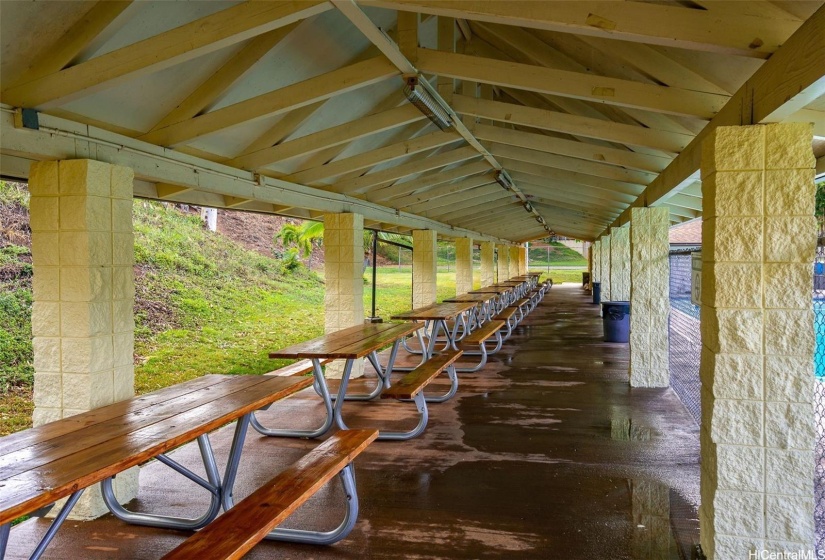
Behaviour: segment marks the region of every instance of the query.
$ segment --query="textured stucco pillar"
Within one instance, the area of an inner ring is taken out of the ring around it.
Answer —
[[[472,252],[473,246],[472,239],[466,238],[459,238],[455,240],[456,269],[456,294],[463,294],[473,290],[473,271]]]
[[[480,258],[481,286],[484,287],[489,286],[495,283],[495,247],[493,242],[482,242],[480,245]]]
[[[508,279],[515,277],[519,275],[519,268],[520,246],[511,246],[509,249],[509,256]]]
[[[528,248],[525,244],[524,246],[519,247],[518,272],[519,275],[525,275],[528,271]]]
[[[324,236],[323,240],[325,259],[324,273],[325,283],[325,332],[330,333],[364,323],[363,291],[364,287],[363,276],[364,248],[363,243],[363,215],[350,213],[324,214]],[[343,372],[344,361],[337,361],[326,365],[325,375],[330,378],[340,378]],[[353,365],[352,377],[363,375],[363,361]]]
[[[601,239],[594,242],[592,251],[591,252],[591,287],[593,282],[600,282],[601,260],[601,255],[600,251],[601,245]]]
[[[437,233],[432,230],[413,230],[413,277],[412,281],[413,297],[413,308],[423,307],[435,303],[437,298],[436,284],[437,272]]]
[[[630,297],[630,233],[629,228],[625,227],[617,228],[618,227],[611,228],[610,255],[610,292],[612,301],[629,301]]]
[[[814,375],[813,366],[812,264],[817,240],[817,226],[814,216],[812,125],[797,123],[718,128],[702,143],[703,225],[701,316],[702,342],[701,366],[702,398],[701,452],[702,456],[700,524],[702,546],[709,559],[745,558],[754,551],[767,550],[771,552],[810,550],[814,541],[813,520]]]
[[[510,271],[509,259],[510,255],[509,246],[505,245],[496,245],[498,258],[497,263],[497,282],[501,282],[506,281],[509,277],[509,269]]]
[[[32,324],[35,376],[33,425],[38,426],[134,396],[134,274],[134,239],[132,225],[133,170],[90,160],[66,160],[34,163],[30,173],[30,223],[32,232],[33,286]],[[86,491],[72,513],[72,518],[85,519],[94,518],[108,511],[100,498],[99,486],[95,485]],[[137,468],[117,476],[115,488],[118,498],[125,502],[137,494]]]
[[[668,387],[670,382],[669,371],[668,323],[669,317],[669,208],[632,208],[630,226],[631,255],[630,266],[631,283],[630,294],[631,309],[630,324],[630,385],[637,387]]]
[[[600,253],[600,263],[601,301],[611,301],[611,235],[606,235],[601,238]]]

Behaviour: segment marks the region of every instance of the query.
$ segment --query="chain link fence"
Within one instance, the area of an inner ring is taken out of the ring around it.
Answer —
[[[670,311],[669,330],[670,346],[669,361],[671,376],[671,385],[698,425],[701,423],[701,386],[699,374],[699,363],[701,348],[699,307],[691,303],[691,271],[692,263],[691,252],[696,250],[696,248],[670,251]]]
[[[815,503],[814,515],[815,525],[816,548],[818,554],[825,556],[825,225],[821,225],[819,235],[814,266],[813,305],[816,342],[814,360],[815,382],[814,407],[816,431],[814,489]],[[825,223],[825,219],[820,218],[820,223]]]

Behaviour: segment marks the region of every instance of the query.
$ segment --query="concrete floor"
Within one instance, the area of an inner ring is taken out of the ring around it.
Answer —
[[[689,547],[698,540],[699,444],[696,424],[671,389],[630,389],[627,382],[628,346],[601,342],[601,324],[597,309],[578,286],[555,286],[496,357],[479,373],[462,375],[458,395],[448,403],[431,405],[430,425],[422,436],[409,442],[375,442],[356,460],[361,512],[356,527],[348,538],[330,548],[262,542],[247,558],[359,558],[488,558],[665,559],[690,558]],[[160,557],[185,538],[185,533],[129,526],[109,517],[90,522],[68,522],[49,549],[47,558],[78,559],[116,558],[147,559]],[[253,431],[247,440],[243,466],[249,467],[235,488],[240,498],[318,442],[263,438]],[[179,482],[164,466],[154,463],[141,471],[141,493],[133,507],[194,514],[205,499],[195,486]],[[343,513],[341,492],[336,481],[300,509],[285,526],[332,529]],[[411,404],[388,401],[377,403],[348,403],[343,410],[351,426],[415,424]],[[280,404],[265,415],[271,425],[312,425],[321,412],[317,397],[307,391]],[[46,530],[43,520],[31,520],[14,529],[8,558],[25,558],[36,536]],[[219,457],[224,457],[232,434],[230,426],[212,436]],[[197,453],[190,445],[175,452],[175,459],[196,466]]]

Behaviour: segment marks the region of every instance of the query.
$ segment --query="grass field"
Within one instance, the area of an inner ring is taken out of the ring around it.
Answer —
[[[144,393],[209,373],[261,374],[289,363],[270,360],[267,352],[322,334],[324,290],[322,276],[301,266],[292,270],[285,269],[282,261],[245,249],[222,236],[205,231],[197,217],[156,203],[136,201],[134,207],[136,276],[135,337],[135,376],[137,393]],[[31,294],[30,285],[31,266],[25,262],[29,249],[17,246],[0,254],[0,266],[17,267],[22,284],[0,294],[0,308],[5,322],[0,322],[0,351],[5,369],[0,368],[0,436],[29,426],[32,408]],[[377,274],[376,313],[385,319],[411,308],[411,267],[380,267]],[[442,266],[437,276],[439,300],[455,295],[455,267]],[[372,274],[368,267],[364,276],[364,314],[371,314]],[[581,281],[580,271],[550,271],[554,282]],[[476,287],[481,283],[476,271]]]

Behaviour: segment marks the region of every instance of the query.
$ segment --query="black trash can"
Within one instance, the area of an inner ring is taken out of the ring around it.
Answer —
[[[595,304],[599,304],[600,302],[600,282],[593,282],[592,285],[593,286],[592,293],[592,303]]]
[[[615,301],[613,302],[602,302],[603,314],[604,342],[610,342],[626,343],[629,341],[630,323],[630,301]]]

